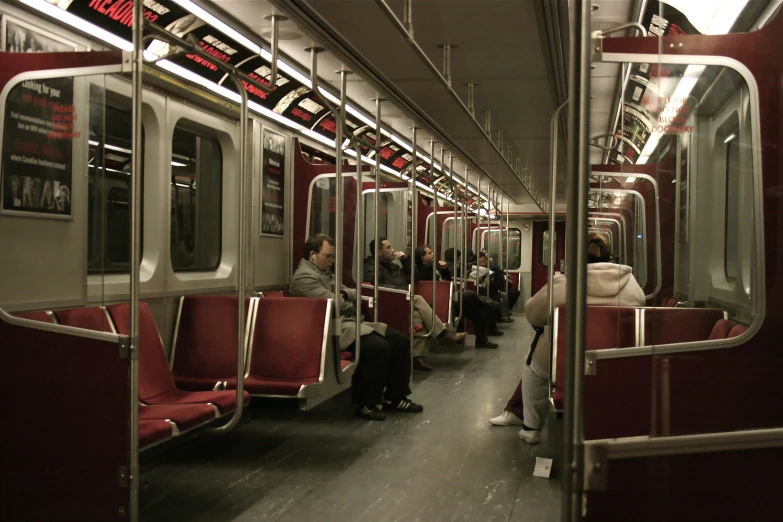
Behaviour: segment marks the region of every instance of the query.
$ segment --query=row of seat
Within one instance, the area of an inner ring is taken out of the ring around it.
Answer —
[[[180,301],[171,360],[167,361],[162,341],[147,303],[140,304],[140,329],[139,432],[140,446],[144,448],[199,427],[234,411],[236,404],[236,344],[238,328],[237,298],[230,296],[185,296]],[[250,395],[272,397],[301,397],[305,388],[323,380],[331,300],[321,299],[305,299],[289,300],[249,298],[246,302],[247,326],[246,347],[245,403],[249,402]],[[107,307],[91,307],[19,313],[20,317],[57,323],[89,330],[129,334],[130,307],[126,303]],[[352,365],[350,360],[342,360],[342,369]]]
[[[584,397],[585,409],[585,436],[587,440],[629,436],[647,435],[671,429],[665,419],[671,418],[666,399],[660,395],[663,375],[660,364],[661,357],[654,357],[649,353],[597,360],[594,374],[586,376]],[[713,340],[735,337],[745,332],[748,328],[726,319],[724,311],[715,309],[609,307],[589,306],[587,310],[586,323],[585,349],[588,353],[601,350]],[[552,373],[554,388],[552,400],[555,410],[562,410],[564,393],[566,327],[567,311],[564,305],[555,310],[553,347],[555,364]]]

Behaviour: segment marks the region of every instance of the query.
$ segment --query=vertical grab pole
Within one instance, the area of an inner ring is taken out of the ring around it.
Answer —
[[[341,328],[342,316],[341,316],[343,255],[343,217],[344,198],[343,175],[343,126],[340,124],[345,106],[346,76],[341,70],[340,79],[340,105],[335,116],[336,124],[336,194],[335,217],[335,245],[336,243],[334,278],[335,283],[334,292],[334,303],[336,311],[336,319],[334,332],[339,335]],[[357,160],[357,166],[361,166],[361,156]],[[360,292],[356,299],[360,299]],[[314,53],[314,61],[316,60]]]
[[[417,213],[418,206],[416,180],[417,170],[416,172],[417,162],[417,128],[414,123],[412,127],[412,157],[410,181],[412,202],[411,207],[411,250],[414,251],[417,238]],[[414,341],[414,328],[413,330],[415,296],[414,292],[415,282],[415,260],[412,260],[411,264],[409,292],[409,329],[410,345],[412,348]]]
[[[142,132],[143,39],[144,22],[142,1],[133,4],[133,25],[132,34],[133,44],[132,93],[132,165],[131,190],[132,194],[130,242],[131,247],[130,272],[130,355],[130,403],[129,408],[130,418],[129,457],[130,461],[129,494],[129,509],[131,522],[138,522],[139,476],[138,404],[139,396],[139,326],[140,276],[140,248],[141,204]]]
[[[458,271],[458,260],[457,253],[458,249],[461,245],[459,242],[460,237],[458,233],[460,225],[460,221],[458,218],[458,199],[459,192],[454,182],[453,163],[453,154],[450,160],[450,167],[449,171],[452,194],[453,209],[454,229],[455,231],[453,245],[453,266],[454,272],[452,275],[452,284],[455,284]],[[462,317],[462,302],[464,289],[461,285],[458,290],[459,310],[459,314],[457,318],[452,320],[455,327],[459,325]],[[462,212],[464,214],[464,205]]]
[[[465,187],[465,195],[463,205],[463,235],[462,233],[463,246],[461,258],[461,277],[463,282],[463,286],[466,286],[467,281],[469,280],[469,274],[467,270],[468,232],[469,229],[468,222],[470,208],[468,203],[469,193],[468,184],[469,186],[469,179],[468,175],[470,169],[466,166],[464,171]]]
[[[379,260],[377,253],[379,243],[379,211],[380,179],[381,175],[380,162],[381,122],[381,99],[376,97],[376,158],[375,181],[374,191],[375,205],[374,230],[374,243],[376,252],[372,252],[374,262],[373,309],[374,321],[378,323],[378,316],[379,312],[378,305],[378,296]]]
[[[562,521],[574,522],[581,520],[582,509],[584,453],[583,408],[584,374],[584,349],[586,310],[586,253],[587,203],[589,184],[589,128],[590,93],[589,72],[591,53],[591,5],[589,0],[575,1],[574,32],[571,42],[569,84],[568,141],[569,145],[568,186],[567,206],[570,214],[567,223],[567,244],[570,255],[567,260],[567,301],[569,308],[567,319],[567,339],[566,380],[563,465],[563,483],[566,491],[562,501]]]
[[[551,330],[553,326],[554,311],[552,287],[556,260],[555,219],[555,203],[557,184],[556,175],[557,167],[558,129],[559,117],[562,110],[568,103],[567,99],[554,111],[551,122],[550,131],[550,153],[551,157],[550,178],[550,194],[549,221],[549,249],[547,294],[548,310],[548,324],[550,329],[549,344],[550,380],[549,393],[550,399],[552,394],[552,362],[554,345]]]
[[[365,238],[364,229],[365,220],[363,202],[363,170],[361,149],[355,139],[352,139],[357,159],[356,219],[355,224],[357,235],[357,243],[355,247],[356,257],[355,265],[358,271],[362,269]],[[355,318],[356,325],[355,332],[355,357],[354,364],[358,365],[360,360],[361,348],[362,315],[361,308],[361,272],[359,272],[356,284],[356,295]],[[341,91],[341,100],[345,101],[345,91]],[[336,366],[336,373],[342,371],[340,367]],[[376,138],[376,144],[380,135],[379,129]],[[345,77],[346,72],[342,70],[341,75]],[[337,125],[344,125],[344,121],[340,121]],[[344,114],[341,110],[341,120]],[[341,378],[337,380],[341,384]],[[341,107],[345,107],[344,102]],[[379,165],[378,160],[375,165]]]
[[[430,185],[433,191],[433,205],[434,213],[433,238],[434,240],[432,246],[433,253],[432,302],[432,318],[433,330],[435,322],[437,298],[436,287],[438,264],[439,262],[437,253],[438,251],[438,200],[437,196],[438,192],[435,183],[434,158],[435,140],[430,140]],[[441,172],[445,174],[445,170],[443,162],[443,149],[441,149]]]
[[[245,292],[247,264],[247,245],[248,233],[247,199],[249,192],[247,178],[247,143],[249,115],[248,110],[248,96],[241,79],[236,75],[231,75],[241,95],[239,134],[239,178],[238,211],[239,217],[237,275],[238,308],[237,319],[238,323],[237,336],[237,366],[236,407],[229,422],[215,430],[218,431],[228,431],[234,428],[239,422],[243,413],[244,391],[245,341],[246,320],[245,309]]]
[[[476,256],[476,272],[475,277],[476,293],[480,296],[479,278],[479,274],[478,255],[481,249],[481,208],[482,204],[481,199],[481,176],[478,176],[478,192],[477,199],[478,197],[477,214],[477,226],[476,230],[477,244],[477,248],[480,249],[473,254]]]
[[[506,202],[506,252],[508,268],[510,271],[510,224],[509,220],[510,214],[510,203],[507,199]],[[506,278],[506,291],[508,291],[508,278]]]

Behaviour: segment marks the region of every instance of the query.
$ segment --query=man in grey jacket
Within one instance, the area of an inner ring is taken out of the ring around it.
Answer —
[[[411,401],[407,397],[411,392],[409,386],[411,367],[409,337],[383,324],[361,321],[361,349],[360,362],[355,375],[354,386],[359,386],[361,390],[355,390],[354,397],[361,397],[363,403],[358,406],[357,415],[368,420],[385,420],[384,412],[422,412],[424,407]],[[333,272],[335,249],[334,239],[325,234],[316,234],[306,241],[300,263],[292,278],[290,292],[293,297],[334,298],[335,284]],[[339,336],[339,349],[355,351],[356,324],[355,319],[357,297],[356,290],[347,288],[343,285],[340,290],[342,297],[340,311],[342,318]]]

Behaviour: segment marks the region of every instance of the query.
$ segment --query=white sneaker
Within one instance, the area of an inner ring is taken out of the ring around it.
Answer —
[[[502,415],[490,419],[489,422],[494,425],[501,426],[520,426],[523,424],[523,420],[518,417],[514,414],[505,410]]]
[[[530,444],[538,444],[541,439],[541,430],[527,430],[523,428],[519,430],[518,434],[519,438],[525,441]]]

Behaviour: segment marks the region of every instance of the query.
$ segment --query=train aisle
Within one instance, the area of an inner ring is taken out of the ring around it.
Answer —
[[[519,378],[525,350],[532,338],[532,330],[521,315],[505,327],[499,350],[441,348],[429,358],[436,371],[425,373],[416,371],[413,398],[426,406],[423,414],[390,414],[385,422],[368,422],[354,417],[348,392],[309,412],[249,408],[242,425],[229,434],[203,434],[198,439],[158,455],[143,455],[140,498],[141,518],[144,522],[285,521],[527,521],[555,519],[560,507],[560,490],[557,481],[531,477],[537,449],[518,439],[516,427],[491,427],[487,419],[500,413]]]

